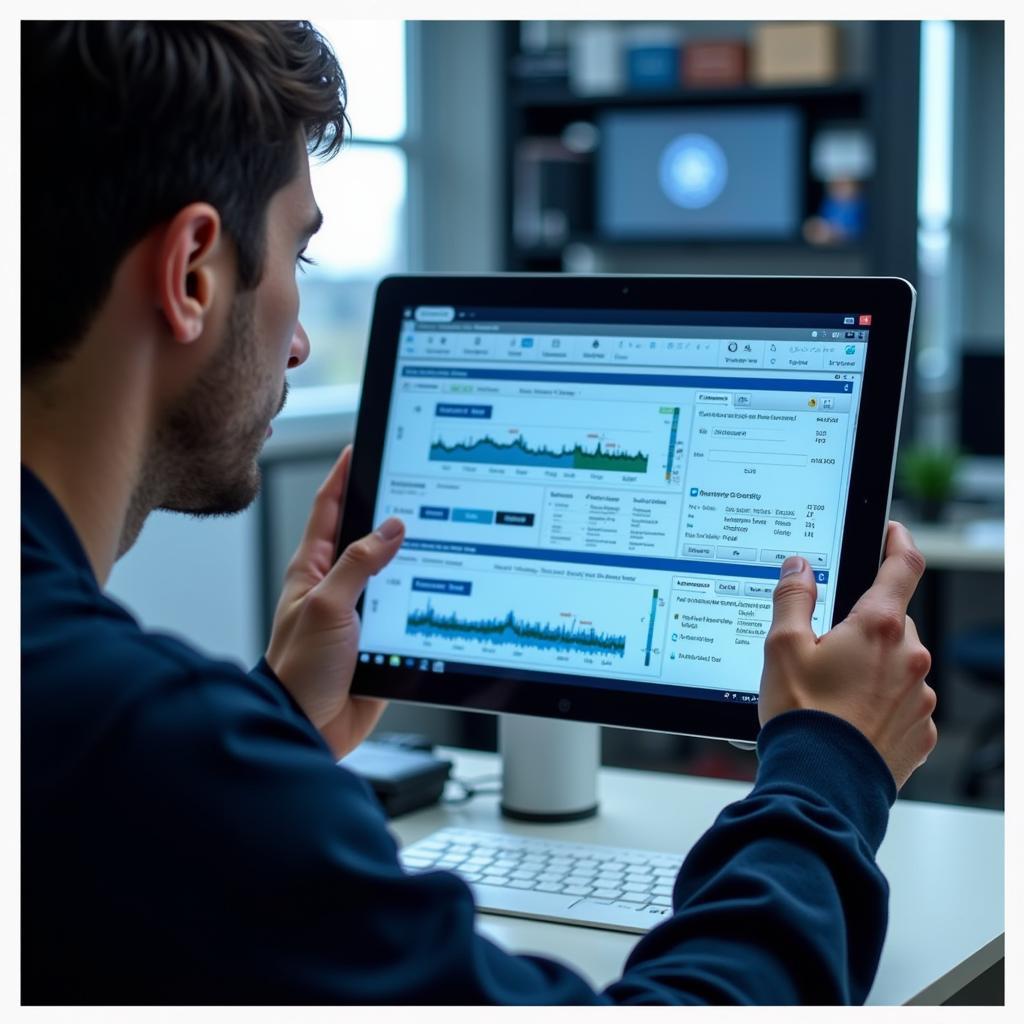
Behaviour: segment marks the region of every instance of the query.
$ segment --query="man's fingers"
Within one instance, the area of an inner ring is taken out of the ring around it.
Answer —
[[[884,559],[880,567],[873,585],[858,601],[854,610],[860,614],[873,609],[902,617],[905,613],[911,598],[925,570],[925,561],[921,552],[917,549],[909,532],[902,524],[892,521],[889,525]]]
[[[327,539],[333,544],[336,540],[341,504],[346,490],[352,455],[352,446],[347,444],[319,488],[315,497],[303,540],[304,544]]]
[[[792,636],[804,633],[813,639],[810,623],[816,600],[816,584],[813,572],[807,560],[798,556],[791,556],[781,565],[780,580],[773,593],[773,618],[771,634]]]
[[[353,609],[370,576],[375,574],[390,562],[401,546],[405,532],[404,525],[400,519],[392,517],[383,522],[374,532],[350,544],[343,552],[328,574],[324,584],[331,594],[333,604],[339,608]]]

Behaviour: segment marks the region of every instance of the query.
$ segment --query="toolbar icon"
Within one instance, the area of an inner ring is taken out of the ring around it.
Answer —
[[[860,315],[858,319],[858,324],[863,327],[872,325],[872,315],[868,314],[869,315]]]

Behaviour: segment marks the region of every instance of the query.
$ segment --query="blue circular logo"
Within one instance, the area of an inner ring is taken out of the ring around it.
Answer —
[[[728,180],[728,164],[722,148],[710,137],[700,134],[685,134],[672,141],[663,151],[659,164],[659,177],[662,188],[668,198],[678,206],[688,209],[700,209],[708,206],[720,196]]]

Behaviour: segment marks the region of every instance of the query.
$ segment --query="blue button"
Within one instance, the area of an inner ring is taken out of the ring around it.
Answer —
[[[452,521],[456,522],[475,523],[488,525],[493,523],[494,519],[494,512],[490,510],[470,509],[456,508],[452,510]]]
[[[431,520],[449,520],[450,508],[444,507],[422,506],[420,509],[420,518]]]

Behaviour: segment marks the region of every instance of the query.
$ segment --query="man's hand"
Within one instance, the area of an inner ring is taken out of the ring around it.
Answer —
[[[773,624],[767,636],[759,705],[760,724],[786,711],[801,708],[817,709],[840,716],[862,731],[888,764],[898,789],[927,758],[938,738],[931,716],[936,704],[936,693],[924,682],[932,661],[928,651],[920,642],[913,622],[906,614],[907,606],[925,568],[925,561],[902,524],[889,522],[885,558],[871,588],[862,596],[846,619],[818,639],[810,628],[817,588],[807,560],[792,557],[784,563],[780,581],[775,591]]]
[[[335,547],[339,518],[351,462],[351,446],[347,446],[318,491],[302,542],[286,570],[284,588],[276,610],[267,662],[329,744],[338,759],[353,749],[371,732],[387,705],[384,700],[350,696],[349,690],[357,659],[360,625],[355,605],[369,578],[387,565],[398,551],[404,537],[404,525],[396,518],[388,519],[372,533],[348,546],[335,563]]]

